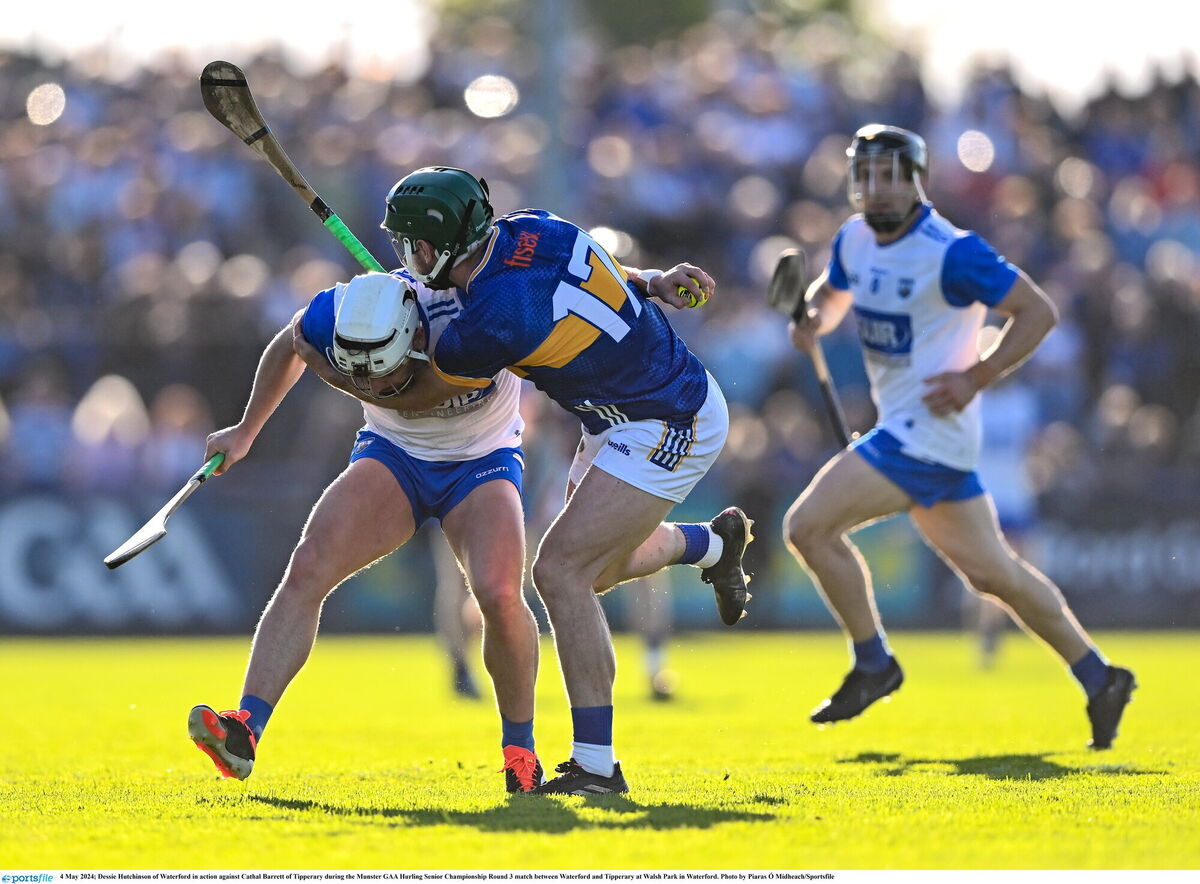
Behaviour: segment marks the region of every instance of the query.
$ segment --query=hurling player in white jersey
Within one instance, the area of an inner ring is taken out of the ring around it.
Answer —
[[[523,595],[524,537],[519,379],[504,371],[490,384],[440,402],[413,397],[415,368],[461,306],[455,290],[435,291],[400,273],[368,273],[320,293],[265,347],[242,421],[209,436],[206,457],[224,451],[220,474],[245,457],[262,427],[304,371],[306,357],[323,379],[364,402],[365,425],[359,432],[347,467],[315,504],[285,572],[256,629],[239,707],[219,713],[207,706],[196,706],[189,717],[189,734],[224,775],[244,780],[252,771],[257,744],[274,708],[312,650],[324,599],[340,582],[406,543],[426,518],[437,517],[478,601],[484,620],[483,658],[493,682],[500,714],[507,791],[530,791],[544,780],[533,744],[534,685],[538,661],[537,626]],[[349,727],[370,726],[367,717]]]
[[[936,213],[925,197],[921,179],[928,171],[926,146],[918,134],[874,123],[857,131],[849,150],[850,200],[860,213],[850,218],[836,234],[828,266],[808,289],[806,318],[790,329],[798,349],[812,348],[817,337],[833,330],[853,307],[878,416],[876,426],[825,465],[788,511],[783,528],[794,555],[807,568],[853,646],[854,666],[838,690],[812,712],[812,721],[822,723],[850,719],[900,686],[904,676],[885,639],[864,560],[847,536],[855,527],[905,510],[925,539],[976,592],[996,598],[1064,660],[1087,694],[1093,748],[1109,748],[1135,684],[1132,672],[1107,664],[1069,609],[1056,585],[1015,554],[1001,535],[992,501],[974,472],[981,445],[979,391],[1021,364],[1056,323],[1056,309],[1036,285],[973,232],[960,230]],[[984,356],[977,356],[976,339],[989,307],[1009,317],[1002,334]]]

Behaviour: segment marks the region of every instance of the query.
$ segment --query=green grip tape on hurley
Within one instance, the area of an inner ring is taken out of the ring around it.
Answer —
[[[218,452],[213,455],[193,477],[193,479],[197,479],[202,482],[209,478],[218,467],[223,463],[226,455],[222,452]]]
[[[369,252],[346,226],[336,214],[331,213],[323,221],[324,226],[340,241],[360,264],[365,269],[378,272],[386,272],[383,267]]]

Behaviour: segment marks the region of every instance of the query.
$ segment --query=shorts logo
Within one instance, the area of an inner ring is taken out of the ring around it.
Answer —
[[[674,472],[689,453],[695,440],[694,419],[692,423],[687,425],[677,425],[665,424],[663,436],[658,445],[650,454],[647,459],[652,463],[670,472]]]
[[[606,441],[607,447],[611,447],[621,454],[629,457],[632,453],[630,448],[623,443],[618,443],[611,440]]]
[[[540,237],[540,233],[521,231],[518,236],[516,247],[511,255],[502,262],[506,265],[527,268],[531,266]]]
[[[362,454],[370,445],[372,440],[368,439],[364,439],[356,443],[353,450],[352,455],[355,456]]]
[[[474,479],[482,479],[495,474],[509,472],[509,467],[505,466],[501,466],[482,471],[475,474]]]
[[[616,426],[619,424],[628,422],[629,418],[614,406],[610,404],[595,405],[589,400],[584,399],[583,404],[572,406],[576,410],[594,413],[605,421],[611,426]]]

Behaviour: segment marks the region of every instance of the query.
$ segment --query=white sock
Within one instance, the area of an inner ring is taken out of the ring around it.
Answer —
[[[608,745],[574,742],[572,746],[572,756],[585,770],[598,775],[606,777],[612,776],[615,764],[615,759],[613,747]]]
[[[695,566],[701,568],[707,568],[716,564],[723,553],[724,547],[723,539],[718,535],[708,526],[704,526],[709,535],[709,545],[708,550],[702,559],[695,563]]]

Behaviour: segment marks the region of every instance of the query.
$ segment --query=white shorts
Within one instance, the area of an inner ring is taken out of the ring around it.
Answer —
[[[690,422],[681,424],[655,420],[632,421],[619,424],[596,435],[584,433],[569,473],[570,482],[578,487],[588,469],[593,465],[607,473],[655,496],[678,503],[683,501],[720,455],[728,433],[729,419],[725,399],[715,379],[708,374],[708,394],[701,408]]]

